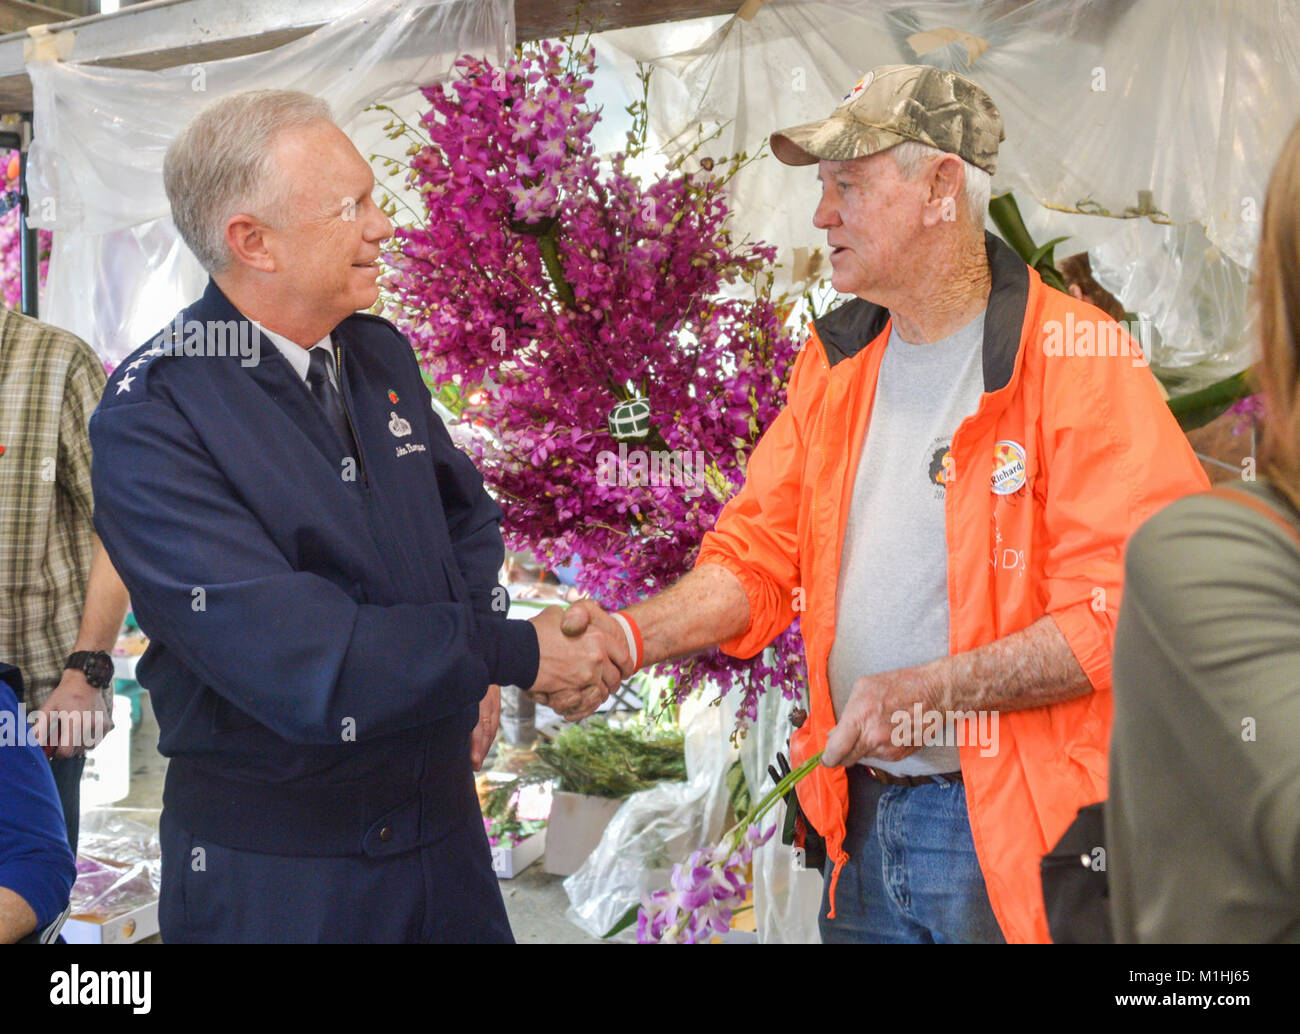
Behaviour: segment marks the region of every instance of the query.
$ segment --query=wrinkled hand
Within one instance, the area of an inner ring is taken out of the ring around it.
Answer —
[[[527,691],[533,699],[551,708],[569,721],[576,721],[592,713],[621,682],[621,669],[612,659],[608,638],[594,627],[576,635],[567,635],[560,628],[564,611],[558,607],[549,607],[530,620],[538,635],[540,660],[537,678]],[[626,647],[622,646],[620,656],[626,656]]]
[[[481,771],[484,760],[495,739],[498,730],[501,711],[501,702],[500,685],[489,685],[488,692],[479,703],[479,720],[471,734],[471,761],[474,772]]]
[[[911,737],[903,735],[911,727],[894,721],[893,716],[900,711],[909,711],[917,696],[917,686],[908,668],[860,678],[855,682],[853,692],[837,724],[829,733],[821,764],[828,766],[848,766],[865,757],[886,761],[900,760],[914,752],[921,744],[910,745]]]
[[[61,681],[40,709],[34,713],[32,724],[34,737],[45,749],[47,756],[68,758],[83,754],[97,745],[113,729],[113,722],[102,693],[88,683],[83,672],[68,668],[63,673]]]

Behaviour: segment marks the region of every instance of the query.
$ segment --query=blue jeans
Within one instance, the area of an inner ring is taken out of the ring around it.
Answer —
[[[79,831],[80,796],[79,790],[86,759],[84,754],[69,758],[53,759],[49,764],[60,798],[67,830],[69,844],[75,856],[78,847]]]
[[[828,860],[819,926],[823,943],[1004,943],[1004,939],[994,917],[971,837],[963,784],[956,782],[922,784],[915,787],[888,786],[871,777],[860,764],[848,767],[850,803],[844,847],[850,856],[841,873],[836,892],[836,919],[827,919],[832,862]]]

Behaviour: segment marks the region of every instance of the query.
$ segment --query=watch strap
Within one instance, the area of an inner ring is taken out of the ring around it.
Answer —
[[[93,687],[102,690],[112,685],[112,656],[106,651],[75,651],[69,656],[64,669],[73,669],[83,672]],[[97,657],[103,657],[108,666],[108,674],[103,680],[94,680],[87,668],[88,662]]]

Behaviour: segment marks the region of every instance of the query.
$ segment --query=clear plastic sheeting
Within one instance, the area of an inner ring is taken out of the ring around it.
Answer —
[[[53,238],[50,272],[39,315],[42,320],[68,329],[91,344],[101,358],[114,365],[165,325],[183,305],[200,296],[208,278],[167,217],[99,236],[57,232]]]
[[[1088,252],[1093,278],[1145,323],[1141,336],[1152,366],[1174,395],[1196,390],[1234,373],[1253,360],[1252,326],[1249,319],[1249,271],[1212,244],[1200,224],[1164,225],[1143,219],[1117,220],[1047,209],[1023,197],[1018,204],[1031,237],[1039,243],[1065,237],[1054,249],[1057,260],[1079,252]]]
[[[140,822],[129,815],[140,814],[141,809],[124,809],[102,808],[86,812],[80,817],[78,843],[79,854],[120,866],[143,862],[158,862],[161,857],[160,843],[157,828]]]
[[[371,0],[353,13],[289,44],[260,53],[153,72],[50,61],[31,62],[27,67],[33,84],[35,137],[28,164],[33,224],[55,231],[43,318],[86,339],[106,361],[116,362],[157,330],[177,309],[196,297],[207,278],[172,226],[160,170],[167,145],[202,107],[218,97],[255,88],[297,89],[322,97],[363,155],[385,150],[380,113],[363,111],[370,104],[406,100],[420,87],[446,78],[460,54],[471,53],[504,62],[513,43],[514,20],[512,0]]]
[[[1249,304],[1249,272],[1212,243],[1200,225],[1162,226],[1133,220],[1123,225],[1122,231],[1089,253],[1093,278],[1156,329],[1154,346],[1147,349],[1153,367],[1165,375],[1178,374],[1177,394],[1193,391],[1235,373],[1254,359],[1253,330]]]
[[[70,896],[72,915],[104,919],[121,914],[157,899],[160,885],[161,855],[157,830],[128,817],[124,810],[101,809],[88,812],[81,817],[76,881]]]
[[[77,861],[77,878],[70,896],[71,914],[78,917],[108,919],[157,900],[159,893],[158,875],[142,862],[125,868],[106,865],[80,856]]]
[[[775,821],[777,833],[753,854],[753,876],[756,928],[760,943],[820,943],[818,924],[823,885],[820,872],[794,868],[795,853],[793,848],[782,843],[780,833],[785,824],[786,806],[781,802],[763,821],[764,829]],[[766,767],[775,764],[778,751],[789,757],[790,711],[795,705],[784,698],[779,690],[769,690],[759,699],[757,720],[753,722],[741,749],[742,766],[753,798],[756,802],[774,786]]]
[[[683,703],[679,720],[684,733],[688,781],[668,782],[630,796],[612,818],[601,839],[582,867],[562,883],[571,903],[565,916],[594,937],[603,937],[645,893],[667,888],[672,865],[685,861],[692,851],[717,842],[725,831],[730,800],[724,778],[737,753],[729,741],[731,718],[728,708],[705,705],[694,697]],[[635,941],[634,925],[616,936],[615,940]]]
[[[696,141],[698,125],[722,133],[702,151],[715,157],[742,150],[754,154],[773,130],[825,117],[864,72],[879,64],[924,63],[955,69],[982,84],[1000,108],[1006,129],[993,188],[1054,207],[1202,226],[1209,243],[1239,267],[1251,265],[1268,173],[1287,131],[1300,114],[1300,9],[1279,0],[1235,0],[1190,4],[1169,0],[1031,0],[1027,1],[767,0],[749,20],[733,17],[703,41],[675,51],[665,27],[610,32],[599,38],[601,65],[634,83],[637,60],[655,65],[650,111],[652,131],[677,151]],[[804,249],[824,248],[825,234],[811,225],[818,194],[815,169],[784,167],[768,154],[738,174],[730,190],[738,238],[760,238],[778,245],[786,287]],[[1168,366],[1191,366],[1211,352],[1241,366],[1248,361],[1237,326],[1211,320],[1185,340],[1195,308],[1160,290],[1148,304],[1164,318],[1162,347]],[[1164,245],[1135,252],[1131,260],[1147,264],[1169,260]],[[1185,275],[1202,280],[1197,257],[1174,250]],[[1141,312],[1141,304],[1121,295],[1126,305]]]

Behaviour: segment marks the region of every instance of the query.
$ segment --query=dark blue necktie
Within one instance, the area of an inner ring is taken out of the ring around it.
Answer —
[[[350,453],[353,447],[353,441],[343,403],[339,392],[330,379],[328,367],[332,362],[332,356],[327,348],[315,347],[309,350],[310,364],[307,376],[307,382],[311,391],[324,410],[331,424],[339,435],[340,441]]]

